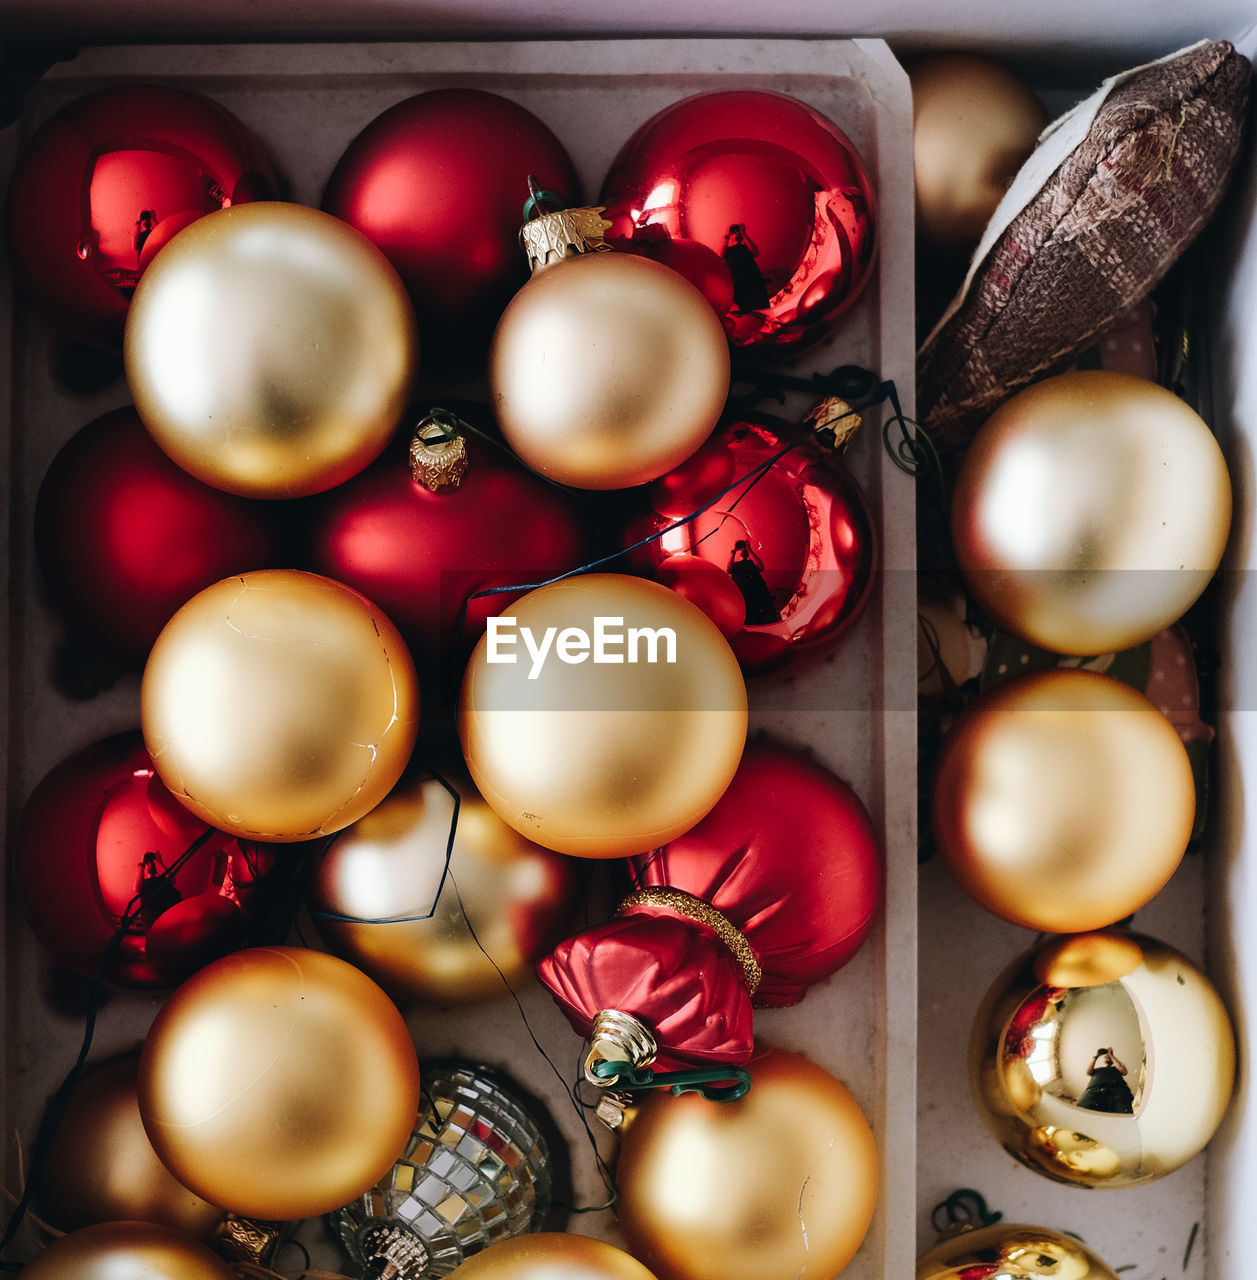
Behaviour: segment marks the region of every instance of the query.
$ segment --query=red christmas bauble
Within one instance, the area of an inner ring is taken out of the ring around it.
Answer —
[[[35,546],[48,591],[58,611],[100,647],[130,661],[141,661],[172,614],[200,590],[232,574],[279,565],[282,556],[278,522],[273,507],[210,488],[178,467],[155,443],[132,407],[123,408],[98,418],[77,432],[55,457],[42,483],[35,511]]]
[[[130,296],[156,245],[195,218],[233,204],[274,197],[275,179],[261,146],[232,114],[210,99],[182,90],[154,85],[123,85],[88,94],[57,113],[35,134],[18,161],[9,189],[6,220],[9,252],[18,284],[46,317],[72,336],[101,346],[120,347]]]
[[[656,514],[634,522],[624,540],[630,545],[650,534],[669,530],[633,553],[633,566],[690,595],[725,632],[744,669],[755,674],[784,666],[795,653],[827,645],[856,619],[870,594],[877,556],[874,525],[856,482],[830,449],[786,422],[764,415],[747,415],[721,426],[692,458],[651,485],[647,497]],[[728,581],[722,592],[692,576],[694,557],[706,562]],[[730,586],[742,599],[745,621],[731,634]],[[701,507],[731,485],[736,486],[693,520],[672,530],[668,526]],[[793,442],[798,444],[758,477],[753,473]]]
[[[601,200],[612,225],[606,236],[619,247],[639,248],[657,257],[660,237],[697,243],[722,259],[732,286],[732,301],[721,314],[735,357],[781,360],[823,336],[830,323],[856,300],[871,277],[876,245],[874,192],[865,166],[850,140],[817,110],[788,96],[759,90],[736,90],[699,94],[668,107],[641,126],[618,153],[604,184]]]
[[[174,986],[197,968],[243,943],[247,908],[276,861],[270,848],[216,831],[171,877],[161,877],[207,829],[204,823],[179,805],[157,776],[138,731],[116,735],[88,746],[57,765],[37,786],[23,808],[14,845],[14,874],[19,897],[34,933],[59,960],[85,976],[97,976],[107,948],[126,914],[138,902],[141,913],[108,961],[102,976],[118,985],[143,988]]]
[[[462,434],[468,467],[456,486],[433,491],[413,478],[406,458],[410,440],[398,438],[374,465],[316,502],[311,519],[311,567],[358,590],[384,610],[422,662],[444,657],[461,666],[484,630],[485,618],[505,611],[524,591],[471,598],[476,592],[499,587],[540,583],[579,566],[589,558],[585,534],[573,497],[529,472],[506,451],[471,433]],[[481,430],[492,430],[488,409],[459,408]]]
[[[527,277],[527,264],[517,242],[530,174],[568,205],[580,204],[579,181],[567,152],[546,125],[516,102],[482,90],[459,88],[428,91],[397,104],[373,120],[350,144],[330,177],[322,207],[353,225],[384,252],[409,290],[417,313],[425,352],[448,352],[468,342],[485,346],[499,315]]]

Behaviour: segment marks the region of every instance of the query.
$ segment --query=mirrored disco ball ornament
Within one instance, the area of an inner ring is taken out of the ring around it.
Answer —
[[[539,1229],[550,1207],[551,1166],[547,1144],[536,1122],[502,1077],[478,1065],[454,1062],[423,1063],[421,1109],[405,1152],[380,1182],[332,1217],[332,1223],[352,1260],[361,1267],[364,1280],[416,1280],[447,1276],[469,1257],[496,1242]]]

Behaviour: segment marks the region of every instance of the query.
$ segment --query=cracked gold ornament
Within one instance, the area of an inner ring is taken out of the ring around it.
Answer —
[[[970,1042],[970,1077],[977,1109],[1006,1151],[1028,1167],[1056,1181],[1086,1188],[1125,1187],[1152,1181],[1180,1167],[1206,1146],[1226,1111],[1234,1085],[1236,1058],[1234,1034],[1225,1006],[1204,973],[1176,950],[1146,936],[1106,931],[1054,939],[1021,957],[997,979],[977,1015]]]
[[[331,579],[293,570],[263,570],[226,579],[199,593],[174,615],[153,645],[141,684],[141,718],[146,747],[163,782],[180,802],[211,825],[235,835],[276,842],[300,841],[340,830],[370,811],[393,788],[409,758],[417,731],[418,693],[413,660],[392,623],[363,595]]]
[[[1056,1230],[1023,1224],[1000,1223],[982,1228],[967,1228],[948,1236],[918,1260],[915,1280],[1118,1280],[1116,1274],[1097,1254],[1081,1241]]]

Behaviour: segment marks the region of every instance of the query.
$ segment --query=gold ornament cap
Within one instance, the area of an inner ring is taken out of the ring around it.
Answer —
[[[455,416],[440,410],[434,410],[419,422],[412,437],[409,450],[409,462],[412,479],[434,493],[457,490],[470,467],[465,438],[459,428],[461,424]]]
[[[829,436],[824,442],[837,453],[845,451],[864,421],[847,400],[835,395],[822,397],[802,418],[802,425],[810,428],[819,436]]]
[[[544,213],[540,212],[542,203],[559,204],[557,197],[541,189],[534,175],[529,175],[528,182],[530,196],[524,208],[525,221],[520,231],[520,239],[532,273],[572,256],[592,252],[609,251],[603,235],[612,224],[602,216],[605,206],[566,209],[560,208]]]

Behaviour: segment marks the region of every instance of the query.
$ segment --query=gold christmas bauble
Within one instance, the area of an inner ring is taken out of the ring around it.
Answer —
[[[569,578],[533,591],[511,607],[510,617],[491,620],[467,667],[460,698],[460,734],[466,763],[483,797],[508,824],[545,847],[584,857],[619,857],[651,850],[689,829],[713,807],[730,782],[740,760],[747,729],[747,692],[737,661],[717,627],[696,606],[660,584],[623,575],[599,574]]]
[[[131,1221],[162,1224],[192,1237],[211,1240],[225,1217],[223,1210],[196,1195],[176,1180],[157,1156],[142,1124],[137,1096],[138,1052],[110,1060],[87,1073],[74,1088],[39,1172],[39,1202],[41,1214],[53,1226],[66,1232],[103,1222]]]
[[[396,628],[370,600],[336,581],[296,570],[262,570],[223,580],[194,596],[166,625],[151,650],[141,685],[141,718],[145,744],[164,783],[182,804],[213,826],[236,835],[266,841],[300,841],[340,830],[370,811],[394,786],[408,761],[417,732],[418,690],[414,664]]]
[[[337,1210],[373,1185],[392,1165],[408,1141],[420,1099],[417,1053],[400,1014],[377,985],[350,964],[324,953],[292,946],[244,950],[214,962],[183,984],[159,1011],[143,1047],[139,1076],[139,1105],[145,1128],[157,1154],[177,1178],[206,1199],[249,1217],[282,1222]]]
[[[657,1280],[650,1271],[627,1253],[599,1240],[579,1235],[558,1232],[527,1235],[497,1243],[463,1262],[457,1269],[461,1280]]]
[[[144,1280],[235,1280],[235,1273],[204,1245],[171,1228],[142,1222],[113,1222],[84,1228],[55,1240],[20,1271],[24,1280]]]
[[[315,869],[311,898],[320,931],[331,948],[379,982],[396,999],[448,1004],[494,999],[531,979],[531,963],[556,940],[556,930],[576,891],[575,863],[528,840],[499,818],[467,779],[452,771],[446,778],[460,796],[455,840],[446,872],[446,853],[454,800],[437,778],[429,777],[401,787],[336,839]],[[394,923],[359,923],[326,918],[326,913],[370,921],[417,916]]]
[[[867,1120],[847,1089],[830,1074],[801,1055],[771,1049],[748,1063],[753,1082],[747,1095],[734,1101],[712,1103],[691,1092],[678,1097],[659,1092],[648,1095],[623,1139],[617,1169],[617,1212],[631,1251],[664,1280],[831,1280],[856,1254],[871,1222],[877,1198],[878,1156]]]
[[[157,443],[178,465],[206,483],[229,492],[258,498],[288,498],[319,492],[347,480],[374,459],[393,435],[407,402],[418,357],[416,321],[403,284],[383,254],[352,226],[318,210],[277,201],[236,205],[200,218],[166,244],[144,273],[131,302],[125,334],[126,373],[136,409]]]
[[[969,446],[955,484],[951,518],[956,557],[973,599],[1002,627],[1044,649],[1069,655],[1094,655],[1134,647],[1173,623],[1194,603],[1218,567],[1228,536],[1231,514],[1231,487],[1222,452],[1205,422],[1173,393],[1145,379],[1109,371],[1078,371],[1046,379],[1013,396],[988,419]]]
[[[645,484],[680,464],[698,449],[717,422],[729,391],[730,360],[725,332],[705,296],[679,273],[649,259],[625,252],[581,253],[539,268],[507,307],[493,336],[489,367],[493,407],[505,439],[528,466],[551,479],[580,488],[606,490]]]
[[[964,1230],[942,1241],[918,1260],[915,1280],[975,1280],[979,1276],[991,1280],[1119,1280],[1115,1272],[1087,1246],[1075,1238],[1055,1230],[1022,1224],[999,1223],[993,1226]]]
[[[1225,1113],[1234,1087],[1236,1058],[1233,1028],[1219,995],[1202,971],[1176,950],[1145,936],[1108,931],[1054,939],[1019,958],[997,979],[977,1015],[970,1043],[970,1078],[978,1111],[1005,1150],[1030,1168],[1056,1181],[1089,1188],[1124,1187],[1152,1181],[1180,1167],[1207,1144]]]
[[[984,229],[1021,165],[1030,156],[1049,117],[1031,89],[1003,66],[970,54],[941,54],[920,59],[907,69],[913,97],[914,158],[917,228],[922,239],[937,250],[968,252],[978,244]]]
[[[1103,928],[1138,910],[1166,884],[1181,860],[1192,832],[1196,791],[1188,755],[1173,725],[1141,694],[1119,681],[1090,671],[1057,668],[1009,680],[983,695],[954,726],[941,751],[933,792],[933,827],[939,847],[956,881],[983,907],[1010,922],[1035,930],[1063,933]]]

